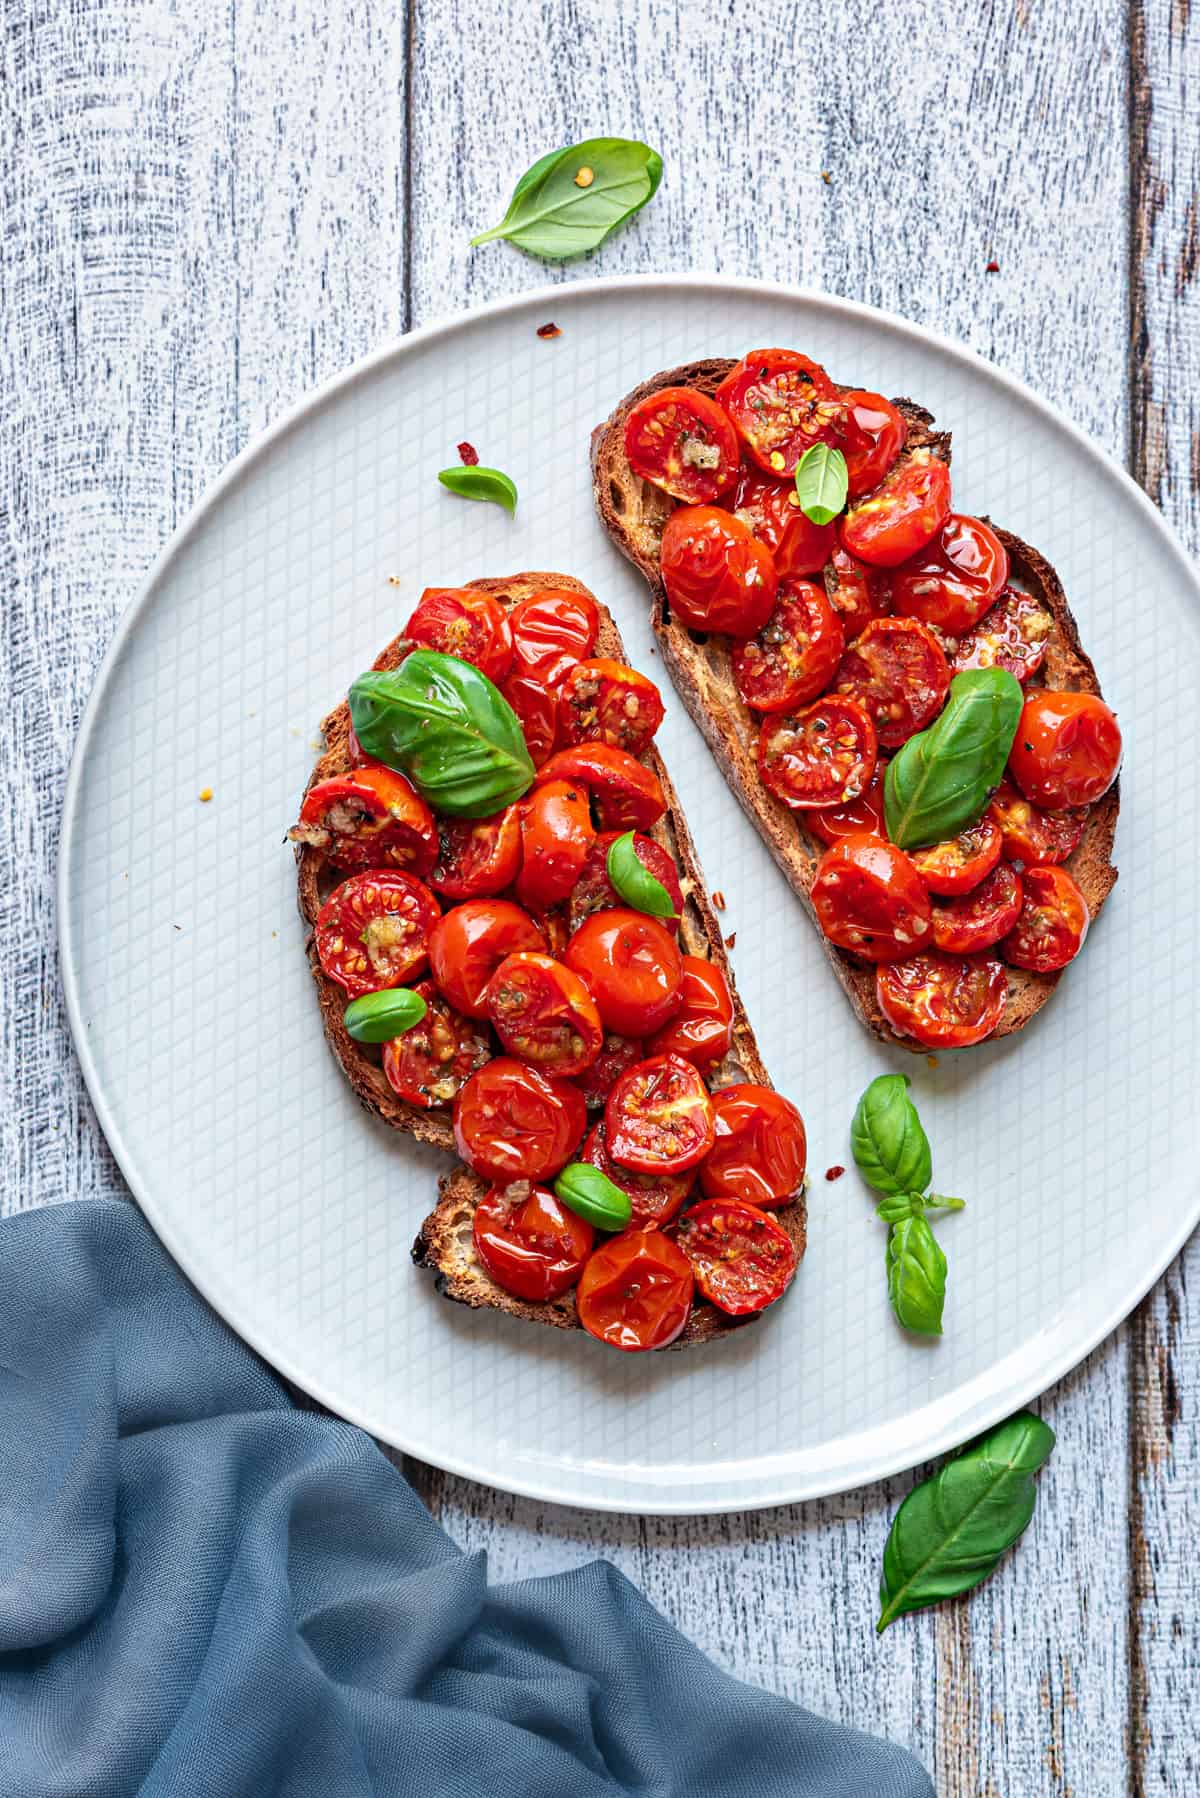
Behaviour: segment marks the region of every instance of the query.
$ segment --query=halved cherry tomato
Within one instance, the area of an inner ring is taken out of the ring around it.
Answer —
[[[635,473],[685,504],[712,503],[730,486],[738,470],[740,452],[733,424],[717,402],[695,388],[665,387],[653,392],[634,406],[627,417],[624,435],[625,454]]]
[[[876,731],[865,709],[854,700],[838,694],[825,696],[801,712],[766,715],[759,736],[758,762],[761,781],[774,796],[793,809],[845,806],[868,789],[877,763]]]
[[[606,744],[588,743],[560,750],[537,772],[535,789],[550,781],[579,781],[589,791],[599,828],[621,833],[627,830],[646,831],[666,812],[666,802],[657,775],[626,752]]]
[[[595,837],[587,790],[579,781],[561,780],[539,785],[521,805],[521,867],[515,885],[516,897],[523,906],[541,910],[558,904],[571,892],[582,870]]]
[[[508,900],[479,898],[456,906],[441,917],[429,938],[429,957],[434,981],[451,1004],[466,1017],[481,1018],[488,1016],[486,989],[498,965],[511,954],[523,951],[543,952],[546,947],[544,937],[527,913]]]
[[[871,622],[844,655],[836,676],[835,689],[858,700],[872,717],[880,745],[893,750],[931,723],[943,706],[949,690],[950,670],[939,642],[928,627],[914,619],[884,618]]]
[[[700,1066],[705,1066],[727,1055],[732,1041],[734,1009],[728,981],[719,965],[703,958],[686,955],[681,958],[682,976],[675,1013],[646,1046],[652,1056],[673,1053],[681,1055]]]
[[[1023,684],[1040,668],[1045,658],[1049,636],[1053,627],[1051,615],[1028,594],[1008,587],[972,630],[961,636],[950,659],[953,672],[997,666],[1008,670]]]
[[[876,490],[850,507],[839,522],[839,538],[844,549],[863,562],[892,569],[919,552],[937,533],[950,509],[950,475],[947,466],[928,449],[918,449],[896,463]]]
[[[676,1054],[668,1054],[648,1059],[627,1071],[612,1089],[605,1107],[605,1134],[609,1154],[623,1166],[650,1174],[678,1173],[697,1166],[711,1150],[714,1140],[714,1104],[695,1065]]]
[[[564,677],[559,688],[561,741],[568,745],[597,741],[615,746],[637,757],[646,751],[665,715],[662,700],[656,684],[630,667],[609,658],[591,658],[578,663]]]
[[[590,1334],[607,1344],[626,1351],[646,1351],[666,1347],[680,1335],[688,1321],[695,1284],[690,1263],[678,1246],[657,1229],[631,1228],[597,1247],[586,1264],[577,1288],[576,1303],[579,1320]]]
[[[750,1082],[721,1089],[713,1095],[715,1143],[700,1169],[701,1188],[708,1199],[738,1198],[761,1207],[785,1206],[801,1195],[806,1171],[807,1140],[803,1119],[795,1105],[772,1089]]]
[[[661,1027],[677,1006],[682,977],[682,961],[673,937],[657,919],[633,910],[620,908],[596,913],[586,918],[569,940],[564,957],[566,965],[582,977],[593,994],[606,1030],[641,1038]]]
[[[898,567],[891,578],[894,609],[898,615],[915,618],[955,638],[974,627],[990,608],[1008,580],[1009,557],[997,534],[982,520],[950,512],[934,538],[921,551]]]
[[[840,543],[835,545],[825,566],[825,590],[832,606],[842,623],[842,633],[848,643],[856,642],[874,618],[886,618],[892,608],[892,578],[886,568],[871,568],[843,549]]]
[[[930,1050],[949,1049],[978,1043],[993,1033],[1001,1019],[1007,999],[1007,979],[1001,962],[986,954],[961,957],[930,951],[876,969],[876,995],[881,1010],[896,1033],[908,1036]]]
[[[836,524],[817,525],[802,512],[794,481],[783,481],[766,475],[752,465],[743,466],[732,494],[723,503],[749,528],[755,538],[770,549],[779,582],[815,574],[823,568],[836,542]]]
[[[572,934],[586,918],[596,912],[620,907],[623,902],[613,887],[607,873],[607,856],[612,845],[623,832],[605,830],[596,836],[578,880],[568,899],[568,921]],[[666,889],[676,914],[674,919],[658,919],[673,935],[677,934],[684,903],[677,867],[669,852],[653,839],[641,833],[635,833],[633,847],[639,861]]]
[[[404,635],[415,647],[428,648],[470,662],[494,682],[500,683],[509,671],[513,649],[510,624],[503,608],[490,594],[473,588],[426,589],[405,628]]]
[[[589,1107],[602,1107],[612,1086],[627,1069],[645,1058],[645,1048],[642,1041],[615,1033],[606,1033],[601,1051],[596,1060],[577,1077],[577,1082]]]
[[[556,692],[531,675],[513,674],[504,683],[500,691],[518,718],[530,756],[536,767],[540,767],[554,751],[558,742],[558,700]]]
[[[552,1078],[510,1057],[495,1057],[466,1081],[455,1101],[453,1119],[456,1144],[461,1159],[483,1177],[502,1184],[515,1179],[541,1180],[553,1176],[567,1163],[585,1131],[586,1110],[581,1092],[570,1081]]]
[[[513,636],[513,676],[531,677],[552,688],[577,661],[592,654],[599,627],[599,613],[591,596],[560,588],[536,591],[513,606],[509,620]]]
[[[699,1293],[724,1312],[735,1317],[758,1313],[783,1296],[799,1265],[792,1241],[780,1224],[757,1206],[734,1199],[706,1199],[684,1213],[673,1233],[690,1262]]]
[[[772,615],[755,636],[736,643],[731,662],[736,684],[748,706],[763,712],[790,711],[815,699],[830,682],[841,660],[844,644],[842,626],[823,588],[810,581],[781,583]]]
[[[543,1302],[560,1296],[576,1283],[594,1244],[593,1226],[561,1203],[552,1191],[523,1179],[490,1189],[476,1206],[473,1222],[474,1245],[483,1268],[498,1285],[529,1302]]]
[[[780,349],[753,350],[729,372],[716,391],[716,399],[730,417],[741,440],[756,463],[768,474],[791,477],[803,452],[818,441],[835,442],[845,421],[845,409],[829,376],[819,364],[799,353]]]
[[[886,837],[884,786],[886,763],[881,759],[877,764],[869,785],[855,798],[844,805],[800,811],[798,815],[805,827],[827,844],[832,845],[845,836],[866,833]]]
[[[933,941],[936,948],[949,954],[971,954],[992,946],[1011,930],[1020,915],[1023,895],[1021,879],[1009,862],[999,862],[975,889],[932,906]]]
[[[426,1017],[402,1035],[382,1044],[382,1068],[394,1091],[409,1104],[428,1109],[450,1104],[468,1077],[491,1058],[492,1046],[486,1027],[456,1012],[428,978],[413,988],[426,1001]]]
[[[352,875],[335,889],[318,913],[314,933],[316,949],[324,973],[344,988],[350,999],[408,982],[426,967],[429,939],[441,917],[435,896],[421,881],[398,871],[370,871]]]
[[[847,467],[849,496],[856,497],[874,489],[892,467],[904,446],[907,436],[907,424],[901,413],[881,394],[863,390],[856,390],[842,396],[847,418],[842,429],[841,444]]]
[[[1039,973],[1049,973],[1063,967],[1079,953],[1088,931],[1091,916],[1082,892],[1065,868],[1053,865],[1027,867],[1022,874],[1023,902],[1019,918],[1000,946],[1000,952],[1011,965]]]
[[[988,812],[1001,829],[1005,859],[1025,864],[1057,864],[1065,861],[1079,844],[1086,824],[1087,810],[1047,812],[1025,800],[1006,779],[992,796]]]
[[[667,596],[676,618],[693,630],[722,632],[738,638],[752,635],[767,621],[775,601],[777,574],[770,550],[755,538],[739,517],[718,507],[680,507],[669,517],[661,540],[660,569]]]
[[[604,1122],[600,1121],[590,1131],[580,1152],[580,1158],[601,1171],[630,1197],[632,1225],[664,1224],[676,1215],[694,1186],[696,1175],[694,1168],[678,1173],[663,1172],[652,1174],[635,1172],[616,1163],[608,1153]]]
[[[1000,860],[1002,851],[1002,835],[996,821],[985,812],[983,816],[967,827],[952,839],[910,852],[911,861],[930,892],[937,895],[954,896],[969,892],[988,875]]]
[[[845,837],[825,852],[817,866],[810,895],[820,925],[829,941],[870,961],[892,961],[908,957],[931,941],[931,907],[926,889],[908,856],[881,837],[863,835]]]
[[[368,764],[314,784],[305,795],[298,824],[289,831],[289,839],[320,849],[335,866],[346,869],[395,867],[423,876],[429,872],[437,853],[437,833],[431,810],[402,775],[380,764]]]
[[[513,883],[520,864],[521,840],[519,807],[514,803],[491,817],[480,819],[440,819],[438,826],[440,845],[436,863],[429,875],[429,884],[446,898],[455,901],[497,895]]]
[[[1051,810],[1088,805],[1102,796],[1116,779],[1121,759],[1122,737],[1114,712],[1097,696],[1084,692],[1054,691],[1038,688],[1027,694],[1010,756],[1009,771],[1020,791],[1036,805]]]
[[[493,975],[484,997],[491,1022],[508,1053],[550,1075],[573,1077],[595,1062],[602,1049],[604,1034],[599,1011],[587,985],[575,972],[547,954],[525,951],[505,957]]]

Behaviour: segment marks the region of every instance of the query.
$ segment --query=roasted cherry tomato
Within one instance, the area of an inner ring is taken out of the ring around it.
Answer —
[[[699,1293],[725,1313],[736,1316],[758,1313],[782,1296],[797,1271],[797,1254],[789,1236],[777,1221],[755,1205],[731,1198],[707,1199],[690,1208],[678,1221],[673,1234],[690,1262]]]
[[[421,881],[398,871],[370,871],[352,875],[335,889],[318,913],[314,933],[317,952],[324,973],[344,988],[350,999],[408,982],[426,966],[429,939],[441,917],[435,896]]]
[[[838,667],[845,646],[841,624],[822,586],[808,580],[780,584],[774,611],[756,636],[737,642],[731,658],[736,685],[748,706],[762,712],[790,711],[815,699],[828,685]]]
[[[955,638],[974,627],[991,607],[1008,579],[1009,557],[997,534],[982,520],[950,512],[934,538],[922,550],[895,570],[892,577],[893,607],[897,615],[918,619]]]
[[[876,1001],[893,1029],[934,1051],[972,1045],[991,1035],[1001,1020],[1007,997],[1007,981],[1003,966],[995,957],[984,954],[962,957],[931,951],[880,967],[876,971]]]
[[[795,1105],[769,1087],[748,1083],[723,1088],[713,1095],[715,1144],[700,1170],[700,1185],[707,1199],[736,1198],[764,1207],[784,1205],[799,1197],[805,1179],[807,1144],[804,1122]]]
[[[628,1352],[665,1348],[681,1334],[688,1321],[695,1284],[690,1263],[678,1246],[657,1229],[631,1228],[597,1247],[585,1265],[576,1293],[577,1314],[584,1328],[597,1339]]]
[[[824,573],[827,594],[842,624],[845,643],[852,644],[873,619],[889,615],[892,609],[889,571],[871,567],[859,561],[838,544],[832,551]]]
[[[987,876],[1000,860],[1002,851],[1002,834],[994,819],[986,813],[952,839],[910,852],[911,861],[930,892],[937,895],[956,896],[969,892]]]
[[[1065,861],[1079,844],[1086,824],[1087,811],[1046,812],[1024,799],[1008,781],[1002,781],[992,798],[987,811],[1002,831],[1003,854],[1006,859],[1026,864],[1057,864]]]
[[[636,757],[645,752],[665,716],[662,700],[656,684],[630,667],[609,658],[591,658],[577,663],[564,677],[559,688],[561,741],[567,745],[597,741],[612,745]]]
[[[843,805],[802,811],[798,814],[805,827],[827,844],[832,845],[845,836],[867,833],[886,837],[884,789],[885,762],[879,760],[870,783],[857,797]]]
[[[520,865],[521,841],[519,806],[513,804],[488,819],[440,819],[438,826],[440,845],[436,863],[429,875],[429,884],[447,899],[457,902],[470,898],[494,896],[512,884]]]
[[[730,486],[738,471],[740,452],[733,424],[717,402],[695,388],[665,387],[650,394],[630,410],[624,435],[625,455],[636,474],[685,504],[712,503]]]
[[[903,417],[890,401],[879,394],[862,390],[856,390],[842,396],[846,414],[841,435],[841,446],[847,465],[848,493],[853,498],[873,490],[890,470],[904,446],[908,428]]]
[[[734,1010],[729,984],[719,965],[703,958],[685,955],[681,958],[682,978],[675,1012],[648,1044],[649,1053],[654,1056],[670,1053],[679,1054],[703,1067],[727,1055],[732,1041]]]
[[[570,1081],[552,1078],[510,1057],[495,1057],[466,1081],[455,1101],[452,1120],[459,1157],[484,1178],[503,1184],[515,1179],[542,1180],[557,1174],[570,1158],[585,1130],[586,1110],[582,1094]]]
[[[715,1142],[713,1102],[695,1065],[678,1055],[666,1054],[643,1061],[626,1072],[612,1089],[605,1107],[605,1134],[609,1154],[623,1166],[649,1174],[680,1173],[700,1164]]]
[[[1040,668],[1045,658],[1049,636],[1053,627],[1051,615],[1028,594],[1009,587],[973,629],[960,636],[950,660],[953,673],[975,668],[1000,667],[1012,673],[1023,684]]]
[[[872,718],[881,747],[897,749],[912,735],[928,726],[941,710],[949,690],[950,670],[942,649],[931,629],[913,619],[883,618],[871,622],[844,655],[836,677],[836,690],[858,700]]]
[[[722,632],[734,637],[751,636],[766,622],[774,604],[778,578],[770,550],[756,539],[739,517],[718,507],[681,507],[669,517],[662,537],[660,557],[661,575],[673,613],[685,625],[698,632]]]
[[[770,549],[779,582],[816,574],[824,567],[836,542],[836,524],[817,525],[802,512],[794,481],[784,481],[765,475],[752,465],[743,466],[732,494],[723,503],[749,528],[755,538]]]
[[[532,909],[544,909],[558,904],[571,892],[584,866],[595,837],[587,789],[578,781],[562,780],[539,785],[521,805],[521,866],[514,891],[521,904]]]
[[[439,989],[459,1012],[474,1019],[487,1017],[486,989],[495,970],[508,955],[524,951],[544,952],[545,938],[526,912],[508,900],[480,899],[457,905],[440,918],[430,936],[429,953],[432,975]]]
[[[774,796],[793,809],[848,805],[869,787],[877,762],[876,731],[865,709],[852,698],[829,694],[800,712],[766,715],[760,733],[758,754],[760,779]]]
[[[600,1053],[604,1035],[599,1012],[586,983],[569,968],[547,954],[526,951],[507,956],[495,970],[485,995],[488,1015],[506,1051],[550,1076],[573,1077],[595,1062]]]
[[[630,1197],[632,1225],[663,1224],[675,1216],[692,1190],[696,1176],[694,1168],[680,1173],[637,1173],[616,1163],[608,1153],[604,1122],[599,1122],[590,1131],[580,1152],[580,1158],[601,1171]]]
[[[592,654],[599,628],[599,612],[590,595],[563,589],[544,589],[535,592],[514,605],[509,619],[513,643],[512,674],[534,678],[546,686],[554,686],[577,661]]]
[[[305,796],[297,825],[288,833],[291,840],[317,848],[336,866],[348,870],[360,868],[400,868],[422,877],[428,873],[437,853],[437,834],[431,810],[402,775],[380,764],[369,764],[312,785]]]
[[[594,1243],[593,1226],[561,1203],[552,1191],[522,1179],[490,1189],[476,1206],[473,1222],[473,1238],[478,1257],[488,1275],[507,1291],[529,1302],[543,1302],[560,1296],[576,1283]]]
[[[890,961],[906,958],[931,942],[931,907],[926,889],[908,856],[881,837],[865,835],[846,837],[825,852],[817,867],[810,896],[822,929],[829,941],[870,961]]]
[[[1102,796],[1115,781],[1121,761],[1122,737],[1115,715],[1100,698],[1089,693],[1053,691],[1039,688],[1027,694],[1010,756],[1009,771],[1019,790],[1036,805],[1051,810],[1088,805]]]
[[[1023,895],[1021,879],[1009,862],[999,862],[975,889],[932,906],[933,941],[936,948],[949,954],[970,954],[991,947],[1011,930],[1020,915]]]
[[[645,1058],[645,1048],[642,1040],[625,1037],[617,1033],[606,1033],[600,1053],[595,1061],[576,1078],[588,1107],[603,1107],[609,1092],[616,1081],[627,1069]]]
[[[1078,954],[1086,937],[1090,921],[1089,909],[1081,891],[1065,868],[1053,865],[1028,866],[1022,874],[1023,901],[1019,918],[1000,946],[1000,952],[1011,965],[1044,974],[1062,968]]]
[[[510,624],[503,608],[490,594],[473,588],[426,589],[405,628],[404,635],[414,647],[428,648],[470,662],[494,682],[500,683],[509,671],[513,650]]]
[[[426,1001],[426,1016],[408,1031],[382,1045],[383,1071],[396,1093],[409,1104],[428,1109],[450,1104],[466,1080],[491,1057],[492,1049],[487,1028],[455,1011],[430,980],[423,981],[413,989]]]
[[[659,920],[637,911],[619,908],[595,913],[585,919],[572,936],[565,952],[564,961],[586,982],[596,1000],[605,1029],[627,1036],[643,1037],[662,1026],[677,1006],[682,979],[681,956],[673,938]]]
[[[560,750],[537,772],[535,789],[550,781],[580,782],[589,792],[599,828],[622,833],[627,830],[646,831],[666,812],[666,802],[657,775],[626,752],[606,744],[588,743]]]
[[[504,683],[500,691],[518,718],[530,756],[536,768],[542,766],[558,745],[558,699],[556,691],[546,686],[534,676],[513,674]]]
[[[623,832],[605,830],[596,836],[578,880],[568,899],[568,922],[573,933],[588,916],[598,911],[622,907],[623,902],[612,885],[607,873],[607,856],[612,845]],[[676,865],[669,852],[653,839],[641,833],[634,833],[634,849],[639,861],[666,889],[676,914],[675,919],[658,919],[673,935],[677,934],[684,903]]]
[[[740,439],[755,462],[768,474],[791,477],[803,452],[819,441],[836,442],[845,420],[845,409],[823,367],[802,354],[780,349],[753,351],[732,369],[717,389],[716,398],[733,422]]]
[[[874,491],[851,506],[838,524],[841,546],[860,561],[892,569],[918,553],[938,532],[950,509],[950,475],[947,466],[927,449],[918,449],[897,463]]]

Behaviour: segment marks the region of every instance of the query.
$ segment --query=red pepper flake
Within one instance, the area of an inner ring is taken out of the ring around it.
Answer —
[[[467,441],[458,443],[457,450],[461,463],[466,466],[477,466],[479,462],[479,456],[477,451],[471,443]]]
[[[990,260],[986,265],[985,272],[992,273],[1000,272],[1000,266],[997,260]]]
[[[722,890],[714,890],[711,895],[711,902],[714,908],[718,912],[724,912],[726,908],[726,900]]]
[[[735,946],[737,933],[735,931],[723,939],[726,948],[732,950]]]
[[[830,1182],[840,1179],[845,1173],[845,1167],[840,1165],[833,1165],[826,1170],[825,1175],[825,1179]]]
[[[537,327],[536,335],[542,339],[552,339],[561,335],[561,328],[551,321]]]

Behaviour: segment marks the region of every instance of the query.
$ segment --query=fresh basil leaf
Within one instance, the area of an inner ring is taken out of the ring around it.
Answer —
[[[344,1023],[349,1034],[357,1041],[367,1043],[381,1043],[391,1040],[412,1028],[427,1015],[426,1000],[418,993],[408,988],[392,988],[363,995],[349,1004],[344,1011]]]
[[[370,671],[353,682],[349,697],[352,724],[366,754],[405,774],[435,811],[458,817],[486,817],[519,798],[531,787],[535,772],[517,716],[492,682],[470,663],[432,650],[415,650],[394,671]]]
[[[1055,1443],[1054,1431],[1035,1415],[1023,1411],[975,1441],[909,1494],[895,1516],[884,1552],[878,1634],[899,1616],[969,1590],[985,1580],[1030,1522],[1037,1499],[1033,1475],[1046,1461]]]
[[[967,1203],[959,1198],[931,1193],[927,1193],[923,1201],[926,1209],[955,1212],[965,1209]]]
[[[516,486],[509,476],[498,470],[478,465],[462,466],[456,465],[439,472],[438,479],[449,490],[465,498],[493,503],[501,506],[511,515],[515,515],[518,496]]]
[[[593,1225],[606,1231],[617,1231],[627,1227],[631,1218],[631,1201],[629,1196],[600,1170],[586,1163],[574,1162],[565,1167],[554,1182],[554,1192],[564,1204]]]
[[[941,1335],[947,1265],[946,1258],[923,1213],[892,1224],[887,1247],[886,1262],[889,1299],[897,1319],[903,1327],[917,1334]]]
[[[811,445],[799,459],[795,472],[795,487],[801,510],[811,521],[820,526],[828,525],[840,514],[846,503],[848,488],[848,472],[844,455],[841,450],[822,442]]]
[[[931,1150],[915,1107],[907,1095],[908,1076],[893,1074],[874,1078],[861,1097],[851,1125],[851,1145],[857,1167],[869,1184],[886,1196],[903,1196],[924,1191],[931,1178]]]
[[[893,1224],[915,1216],[924,1216],[925,1200],[921,1195],[914,1193],[886,1197],[875,1206],[875,1216],[888,1224]]]
[[[635,842],[635,833],[631,830],[616,839],[609,848],[606,859],[608,877],[616,893],[630,907],[658,918],[673,919],[677,916],[672,899],[666,888],[638,857]]]
[[[614,229],[643,207],[656,191],[662,177],[662,158],[644,143],[617,138],[594,138],[544,156],[519,179],[502,222],[470,240],[473,247],[503,238],[527,253],[547,261],[564,261],[598,247]],[[579,176],[592,177],[581,185]]]
[[[967,670],[952,678],[945,708],[931,726],[907,740],[888,765],[884,785],[887,832],[893,844],[905,850],[948,840],[975,821],[1001,780],[1021,715],[1023,700],[1021,686],[1009,671],[993,667]]]

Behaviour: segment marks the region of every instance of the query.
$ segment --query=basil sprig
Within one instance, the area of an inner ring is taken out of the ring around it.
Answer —
[[[664,885],[641,861],[636,852],[635,833],[631,830],[616,839],[609,848],[606,859],[608,877],[617,895],[634,909],[661,919],[673,919],[677,916],[672,899]]]
[[[347,1031],[356,1041],[373,1044],[389,1041],[411,1029],[426,1016],[428,1007],[424,998],[413,990],[400,987],[369,993],[351,1002],[345,1009],[344,1020]]]
[[[884,1552],[877,1633],[881,1633],[899,1616],[975,1588],[988,1577],[1029,1525],[1036,1503],[1035,1473],[1046,1461],[1056,1441],[1053,1430],[1033,1413],[1021,1412],[974,1441],[908,1495],[894,1518]]]
[[[801,456],[795,469],[795,486],[800,508],[806,517],[819,526],[827,525],[837,517],[845,506],[848,492],[848,470],[843,451],[820,441],[812,445]]]
[[[477,465],[450,467],[439,472],[438,479],[449,490],[462,497],[474,500],[498,504],[511,515],[515,515],[518,496],[515,484],[508,475],[496,469]]]
[[[607,1231],[619,1231],[629,1224],[631,1217],[631,1201],[629,1196],[599,1169],[581,1161],[567,1164],[555,1180],[554,1192],[563,1203],[593,1225]]]
[[[436,651],[416,649],[395,671],[370,671],[353,682],[349,697],[352,726],[367,755],[405,774],[435,811],[458,817],[486,817],[522,796],[532,784],[535,772],[518,718],[494,684],[474,665]]]
[[[908,739],[888,765],[884,783],[885,812],[888,836],[901,849],[918,848],[952,838],[978,818],[1003,775],[1022,711],[1022,687],[1009,671],[994,667],[968,670],[953,677],[945,707],[930,727]]]
[[[547,261],[562,261],[598,247],[610,233],[652,199],[661,180],[663,167],[660,156],[642,142],[617,138],[594,138],[545,155],[519,179],[502,222],[470,240],[473,247],[503,238],[529,254]]]

